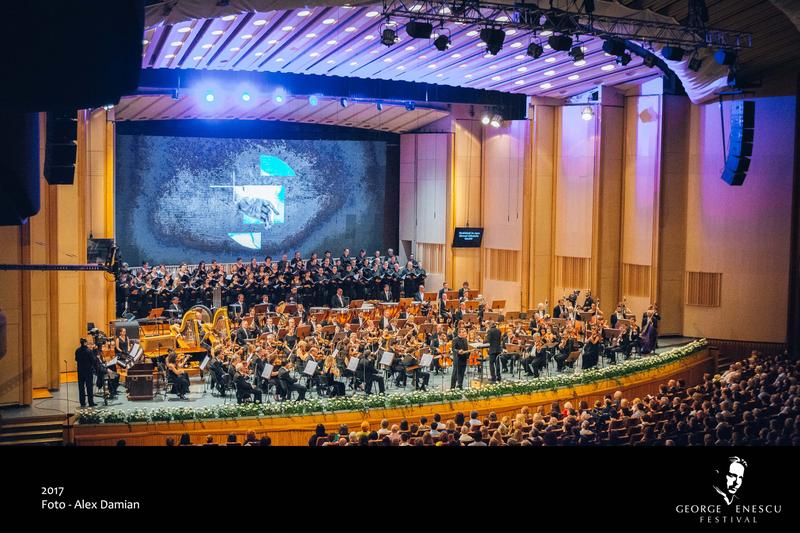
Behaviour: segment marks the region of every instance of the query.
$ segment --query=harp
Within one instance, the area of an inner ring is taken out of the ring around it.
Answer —
[[[186,312],[181,321],[180,325],[176,324],[171,326],[171,332],[175,337],[179,348],[186,348],[191,349],[199,347],[205,333],[203,325],[212,321],[212,316],[211,312],[207,307],[200,305],[195,305]]]

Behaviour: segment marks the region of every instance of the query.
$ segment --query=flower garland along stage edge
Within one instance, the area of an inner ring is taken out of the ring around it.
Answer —
[[[700,339],[662,354],[626,361],[615,365],[593,369],[574,374],[564,374],[512,382],[506,381],[474,389],[394,393],[386,395],[355,396],[266,403],[226,404],[196,408],[186,407],[174,407],[130,410],[89,408],[79,410],[77,422],[83,424],[97,424],[226,419],[249,417],[305,415],[346,411],[363,411],[438,403],[479,400],[504,396],[523,395],[584,385],[659,368],[698,352],[708,345],[707,339]]]

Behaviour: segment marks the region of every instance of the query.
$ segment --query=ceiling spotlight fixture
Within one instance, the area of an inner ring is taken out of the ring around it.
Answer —
[[[251,95],[247,92],[246,91],[242,93],[241,96],[242,101],[247,102],[249,102],[251,99]]]
[[[585,54],[582,47],[580,46],[575,46],[570,50],[569,54],[573,59],[573,61],[579,61],[584,59]]]
[[[381,36],[381,43],[387,46],[391,46],[395,44],[398,40],[397,34],[395,30],[387,27],[383,29]]]
[[[643,64],[649,68],[653,68],[656,64],[657,58],[652,52],[648,52],[644,57],[643,62]]]
[[[527,49],[527,55],[534,59],[538,59],[543,53],[543,48],[540,44],[532,42],[529,45]]]
[[[204,100],[209,103],[210,103],[214,102],[215,98],[213,91],[209,90],[207,90],[204,96]]]
[[[502,124],[503,120],[502,116],[498,114],[494,114],[490,122],[490,125],[495,128],[499,128]]]
[[[409,37],[413,38],[428,39],[430,38],[433,30],[433,27],[431,23],[423,22],[412,20],[406,24],[406,31]]]
[[[551,35],[548,39],[548,44],[553,50],[566,52],[570,50],[572,46],[572,38],[568,35]]]
[[[626,50],[625,44],[622,40],[615,38],[610,38],[605,40],[604,40],[602,48],[605,53],[616,56],[620,56],[624,54]]]
[[[106,111],[108,111],[114,108],[114,104],[107,104],[102,106],[102,108]]]
[[[340,106],[344,108],[345,108],[349,105],[349,101],[348,98],[342,97],[344,98],[340,98]]]
[[[411,101],[405,103],[405,109],[408,111],[414,111],[416,107],[416,106],[415,102]]]
[[[622,66],[626,66],[631,62],[632,58],[630,54],[625,53],[621,55],[616,58],[616,62],[622,65]]]
[[[699,58],[697,54],[695,53],[690,60],[688,64],[688,68],[693,71],[695,72],[699,71],[700,68],[703,60]]]
[[[484,114],[481,119],[481,123],[484,125],[489,125],[491,118],[488,114]]]
[[[502,48],[506,33],[500,29],[492,28],[483,28],[480,33],[480,40],[485,43],[488,51],[492,55],[497,55]]]
[[[594,117],[594,111],[592,107],[591,106],[588,106],[584,107],[581,113],[581,118],[586,121],[591,121]]]
[[[285,96],[283,92],[281,91],[276,91],[273,96],[273,101],[277,104],[281,104],[285,101]]]
[[[383,110],[383,103],[379,101],[379,102],[376,103],[376,108],[379,112]]]
[[[664,59],[672,61],[681,61],[683,58],[684,50],[680,48],[672,46],[666,46],[661,49],[661,54]]]
[[[319,102],[318,96],[316,95],[310,95],[308,98],[308,103],[312,106],[317,106]]]
[[[438,51],[445,51],[452,46],[450,37],[441,33],[434,41],[434,45]]]

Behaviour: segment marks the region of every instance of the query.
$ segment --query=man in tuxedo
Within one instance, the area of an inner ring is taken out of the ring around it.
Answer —
[[[420,285],[417,292],[415,294],[414,292],[413,300],[416,302],[425,302],[425,289],[424,285]]]
[[[458,296],[460,301],[464,301],[466,297],[466,293],[468,293],[470,289],[469,287],[469,283],[466,281],[464,281],[462,286],[463,287],[459,289]]]
[[[236,372],[234,382],[235,382],[236,390],[237,402],[242,403],[245,398],[252,396],[255,403],[262,403],[262,391],[256,388],[248,381],[246,379],[243,373],[244,364],[239,362],[236,366]]]
[[[587,290],[585,299],[583,305],[583,311],[589,311],[594,303],[595,303],[594,300],[591,295],[591,291]]]
[[[462,302],[459,307],[459,308],[453,315],[453,327],[458,328],[461,321],[463,320],[464,316],[467,312],[466,305]]]
[[[389,284],[384,284],[383,289],[383,291],[380,297],[380,301],[383,302],[393,302],[394,300],[391,289]]]
[[[449,312],[447,309],[447,304],[448,300],[447,293],[440,291],[439,298],[440,298],[439,303],[439,316],[442,321],[446,321],[449,317]]]
[[[178,296],[172,296],[171,303],[167,310],[170,319],[173,320],[180,321],[180,320],[184,313],[182,306],[180,304],[180,300]]]
[[[237,301],[231,305],[235,317],[240,317],[246,315],[249,309],[245,300],[245,296],[242,292],[237,295]]]
[[[331,308],[343,308],[347,307],[343,294],[343,290],[341,286],[336,289],[336,293],[333,297],[331,301]]]
[[[458,330],[458,335],[452,344],[453,366],[453,372],[451,378],[451,382],[450,389],[456,388],[463,389],[463,383],[469,356],[469,347],[467,337],[466,328],[460,327]]]
[[[374,362],[374,357],[371,353],[367,353],[362,357],[360,358],[359,367],[356,374],[365,378],[365,391],[367,395],[371,394],[373,383],[377,383],[379,391],[381,394],[385,393],[385,382],[384,378],[376,368]]]
[[[245,346],[247,341],[249,337],[247,330],[242,322],[238,322],[238,327],[235,334],[235,341],[237,345],[241,346]]]
[[[449,284],[445,281],[444,280],[442,287],[438,292],[438,299],[442,300],[441,299],[443,294],[447,292],[449,290],[448,285]]]
[[[487,332],[486,341],[489,345],[489,356],[490,378],[491,382],[501,381],[500,362],[499,358],[502,351],[502,346],[500,330],[499,329],[494,321],[492,321]]]
[[[87,338],[80,338],[80,346],[75,352],[75,358],[77,366],[80,407],[85,407],[88,399],[88,403],[89,407],[94,407],[94,375],[97,359],[93,349],[88,346]]]
[[[558,300],[558,305],[553,309],[552,318],[565,318],[567,312],[565,302],[566,301],[562,298]]]
[[[382,330],[387,330],[392,331],[395,329],[391,322],[389,315],[390,311],[388,309],[384,311],[383,316],[380,321],[379,328]]]

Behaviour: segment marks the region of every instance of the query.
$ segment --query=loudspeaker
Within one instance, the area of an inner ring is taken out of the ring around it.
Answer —
[[[753,146],[755,118],[755,101],[737,101],[732,104],[731,113],[730,148],[723,173],[721,177],[728,185],[738,186],[742,185],[749,169]]]
[[[44,175],[50,185],[72,184],[74,180],[77,142],[77,109],[64,112],[47,112],[46,129],[46,137]]]
[[[4,127],[0,136],[0,192],[0,225],[19,225],[40,210],[39,145],[39,115],[35,113],[17,113],[0,111],[0,122]]]
[[[410,38],[415,38],[428,39],[431,37],[433,26],[431,23],[416,21],[412,20],[406,24],[406,31]]]

